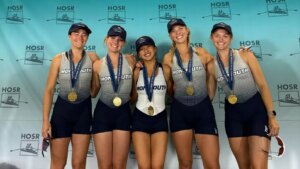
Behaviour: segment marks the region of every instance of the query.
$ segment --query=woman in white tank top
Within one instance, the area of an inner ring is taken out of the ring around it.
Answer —
[[[153,40],[153,39],[147,36],[142,36],[136,40],[136,46],[137,54],[143,64],[143,68],[136,67],[134,71],[133,81],[132,100],[134,103],[137,99],[136,107],[133,113],[132,124],[132,135],[135,154],[138,164],[138,168],[163,169],[166,154],[168,133],[167,113],[165,109],[165,97],[167,88],[162,67],[157,61],[156,55],[157,49]]]

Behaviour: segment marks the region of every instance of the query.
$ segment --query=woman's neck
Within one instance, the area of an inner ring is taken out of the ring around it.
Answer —
[[[229,54],[229,52],[230,48],[226,48],[226,49],[217,50],[218,54],[220,58],[228,58]]]
[[[81,58],[82,57],[83,49],[75,48],[73,47],[71,48],[72,52],[72,56],[75,58]]]
[[[155,66],[156,62],[156,60],[154,59],[149,61],[144,61],[144,66],[146,67],[148,76],[151,76],[153,71],[154,71]]]
[[[179,53],[181,58],[184,59],[191,57],[190,56],[190,49],[188,45],[189,44],[176,44],[176,47]]]
[[[117,61],[120,54],[119,52],[112,52],[108,51],[108,54],[111,60],[115,60],[116,59]]]

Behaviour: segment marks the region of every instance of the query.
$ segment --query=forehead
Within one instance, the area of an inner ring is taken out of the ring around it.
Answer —
[[[225,34],[229,35],[231,34],[227,32],[229,31],[224,30],[226,29],[219,28],[217,29],[212,33],[215,34]]]
[[[152,45],[148,44],[144,45],[143,44],[140,48],[140,49],[147,48],[156,48]]]
[[[84,29],[78,29],[72,32],[73,34],[73,32],[78,33],[86,33],[87,34],[86,30]]]
[[[183,25],[182,25],[176,25],[172,26],[171,33],[174,29],[185,28],[187,27]]]

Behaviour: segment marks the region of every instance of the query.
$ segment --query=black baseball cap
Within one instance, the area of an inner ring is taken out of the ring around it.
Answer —
[[[136,51],[139,52],[139,50],[142,46],[147,45],[151,45],[155,47],[156,47],[154,40],[150,37],[148,36],[143,36],[139,38],[138,38],[135,43],[136,47]]]
[[[168,22],[167,27],[169,34],[172,30],[173,28],[173,26],[178,25],[186,26],[185,22],[181,19],[179,18],[173,18]]]
[[[232,35],[232,31],[231,26],[223,22],[219,22],[221,23],[218,23],[214,25],[213,26],[213,27],[211,31],[211,35],[213,33],[218,29],[223,29],[227,31],[230,35]]]
[[[92,33],[92,32],[89,28],[88,26],[83,23],[79,22],[80,23],[73,23],[69,29],[68,34],[69,35],[73,32],[75,32],[80,29],[81,29],[85,30],[88,35]]]
[[[108,31],[107,36],[117,36],[121,37],[125,42],[126,38],[126,34],[127,34],[124,28],[118,25],[113,25],[113,27],[112,25]]]

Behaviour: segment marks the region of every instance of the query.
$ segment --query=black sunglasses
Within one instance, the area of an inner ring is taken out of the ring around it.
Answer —
[[[47,152],[47,148],[49,147],[50,143],[50,137],[49,134],[47,138],[43,138],[42,147],[42,155],[44,158],[44,151]]]

